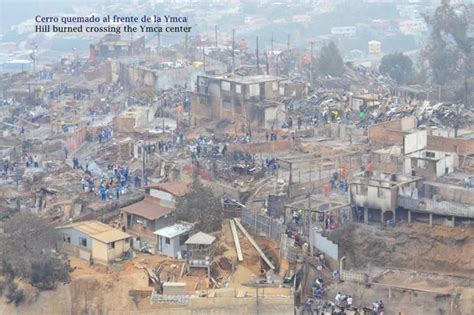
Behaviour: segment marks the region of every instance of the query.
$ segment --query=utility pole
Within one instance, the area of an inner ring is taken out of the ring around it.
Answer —
[[[202,37],[203,36],[199,35],[199,44],[202,55],[202,61],[204,64],[205,59],[204,61],[204,45],[202,41]]]
[[[142,146],[142,177],[144,182],[145,178],[145,158],[146,160],[145,154],[146,146],[145,141]],[[164,134],[164,129],[163,132]]]
[[[269,65],[268,56],[268,52],[265,52],[266,66],[266,71],[267,75],[271,74],[269,72]]]
[[[203,52],[203,66],[204,74],[206,71],[206,61],[204,51]]]
[[[235,29],[233,29],[232,32],[232,73],[234,72],[235,66]]]
[[[456,109],[455,126],[455,130],[454,128],[455,133],[454,137],[458,137],[458,133],[460,126],[462,108],[462,104],[458,104]],[[468,104],[468,85],[467,76],[465,73],[464,78],[464,107],[465,109],[469,109]]]
[[[185,32],[185,48],[187,52],[188,46],[188,32]],[[188,23],[186,21],[186,27],[188,27]]]
[[[274,34],[272,31],[271,36],[271,50],[273,56],[274,50]]]
[[[160,32],[158,32],[157,35],[157,54],[159,57],[159,54],[161,46],[161,41]]]
[[[287,49],[290,50],[290,34],[288,34],[287,43]]]
[[[215,25],[215,44],[217,50],[218,47],[218,32],[217,25]]]
[[[258,35],[256,38],[256,49],[257,65],[257,74],[261,73],[260,72],[259,56],[259,46]]]
[[[259,299],[258,284],[256,287],[256,311],[257,315],[259,314]]]
[[[313,86],[313,73],[314,69],[313,64],[313,54],[314,42],[312,41],[309,43],[311,44],[310,53],[310,82],[312,88]]]
[[[312,213],[311,200],[311,196],[312,192],[311,191],[308,195],[308,206],[310,215],[309,220],[309,238],[310,242],[309,243],[310,249],[310,253],[313,258],[313,246],[314,238],[313,240],[314,235],[312,233]]]

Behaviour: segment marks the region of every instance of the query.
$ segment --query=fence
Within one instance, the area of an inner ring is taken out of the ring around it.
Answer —
[[[360,283],[367,283],[368,281],[368,276],[366,273],[360,272],[349,271],[345,270],[341,270],[340,273],[340,280],[345,281]]]
[[[273,240],[277,242],[281,242],[281,235],[286,233],[286,226],[280,223],[279,220],[263,215],[258,214],[250,210],[244,209],[241,214],[241,221],[244,226],[251,232],[255,234],[261,235]]]
[[[256,234],[261,235],[273,240],[278,244],[279,244],[281,256],[291,262],[295,262],[298,256],[301,252],[299,248],[294,245],[295,241],[287,236],[286,231],[286,226],[280,223],[279,220],[263,215],[257,213],[247,209],[243,209],[241,215],[241,222],[249,232]]]

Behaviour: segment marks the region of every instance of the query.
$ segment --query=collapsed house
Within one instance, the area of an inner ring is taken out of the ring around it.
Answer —
[[[89,53],[89,58],[92,62],[98,58],[111,58],[115,57],[128,56],[133,54],[142,53],[145,51],[145,36],[140,37],[135,40],[129,40],[121,39],[121,36],[118,34],[106,34],[95,44],[90,45]]]

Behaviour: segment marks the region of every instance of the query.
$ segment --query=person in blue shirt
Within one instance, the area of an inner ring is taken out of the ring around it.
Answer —
[[[102,186],[99,191],[102,200],[105,201],[107,196],[107,192],[105,188],[105,187]]]
[[[119,200],[120,196],[121,189],[118,185],[116,186],[115,187],[115,191],[116,199]]]

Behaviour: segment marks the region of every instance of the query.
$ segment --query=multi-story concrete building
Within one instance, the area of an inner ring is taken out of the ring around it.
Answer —
[[[206,75],[197,77],[197,84],[196,91],[190,93],[191,107],[192,116],[195,121],[202,119],[227,119],[231,121],[240,121],[254,124],[260,127],[268,128],[272,126],[278,127],[286,118],[285,109],[284,104],[277,100],[285,93],[284,89],[280,91],[280,82],[285,81],[285,78],[268,75],[240,76],[229,75],[227,76],[210,76]]]
[[[422,184],[422,177],[407,176],[391,173],[373,172],[375,173],[364,172],[353,176],[349,183],[349,197],[351,204],[356,210],[357,216],[359,220],[363,218],[364,222],[375,221],[383,223],[389,220],[397,221],[396,211],[398,206],[398,199],[399,193],[409,194],[412,196],[416,196]]]

